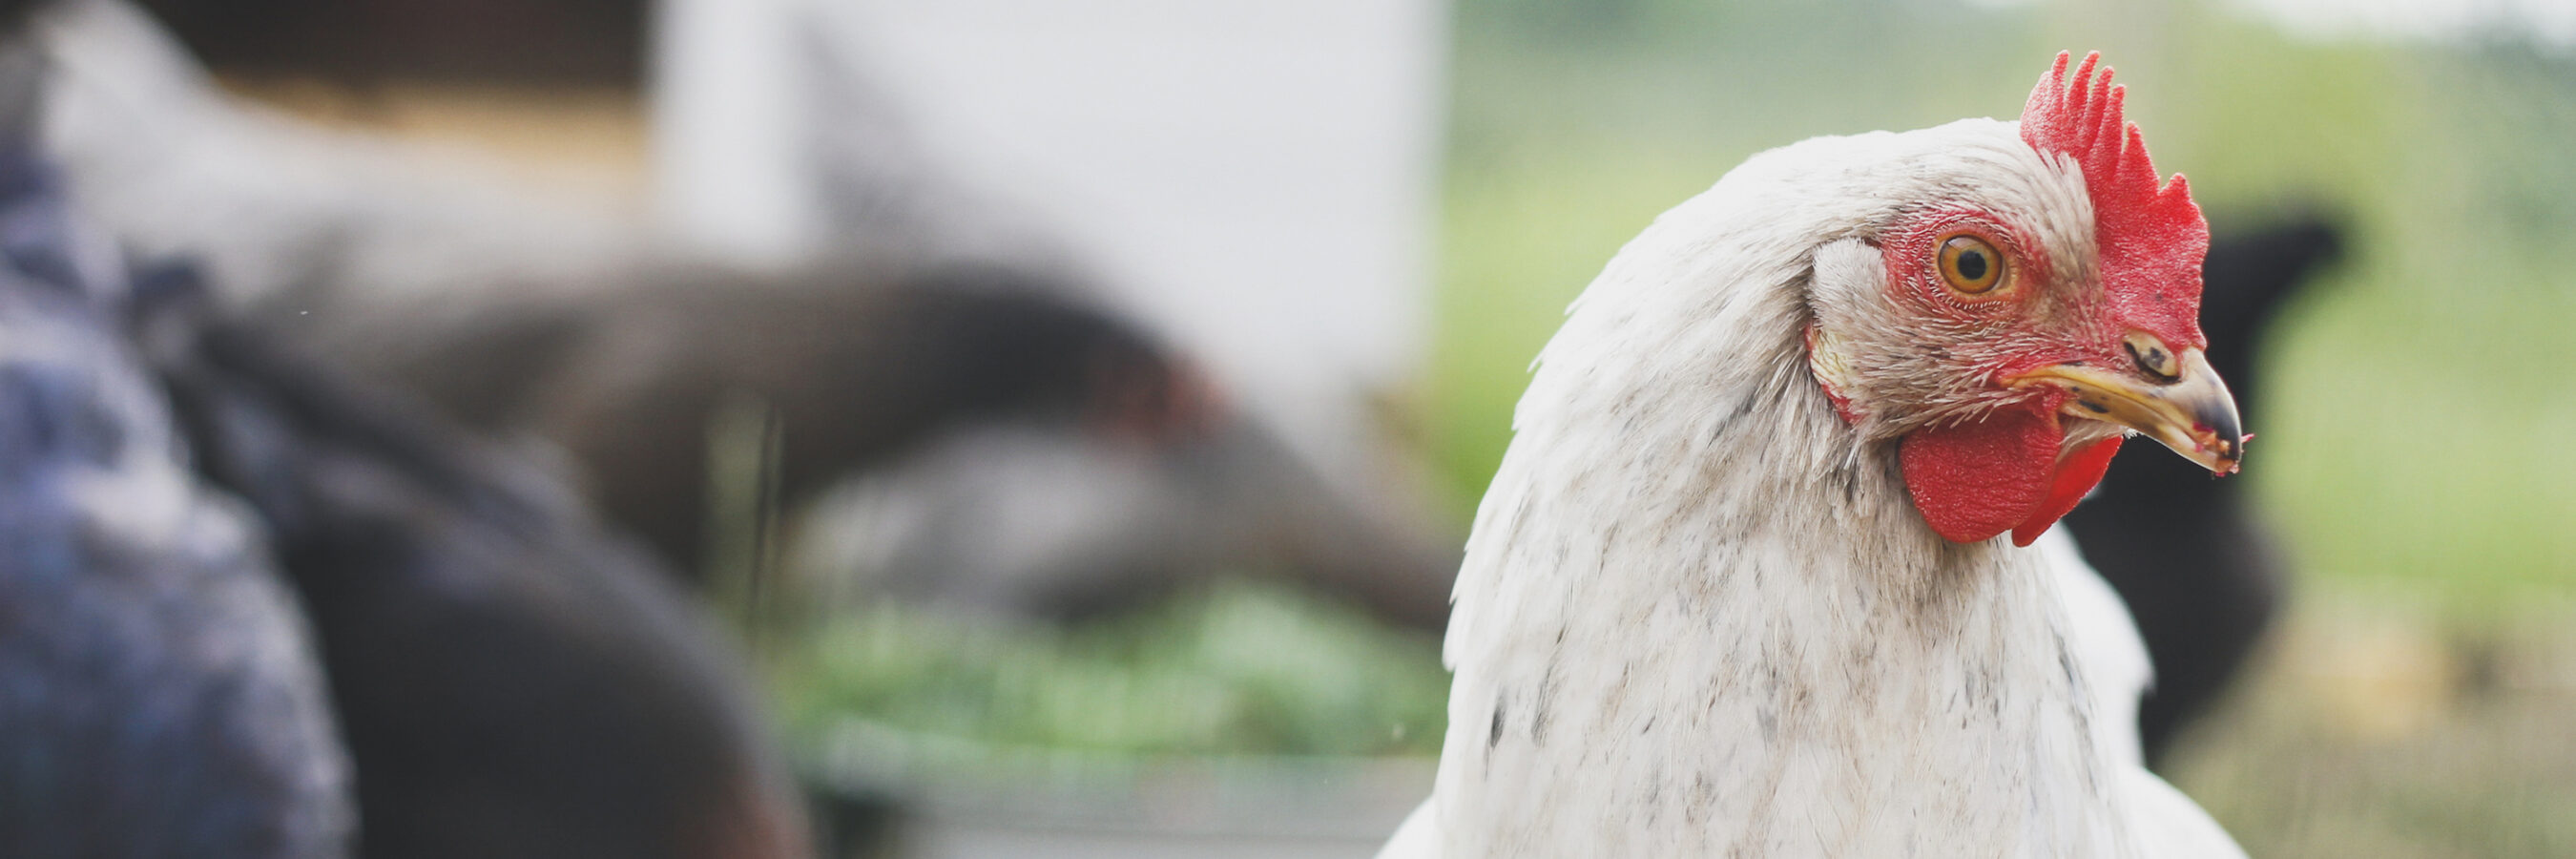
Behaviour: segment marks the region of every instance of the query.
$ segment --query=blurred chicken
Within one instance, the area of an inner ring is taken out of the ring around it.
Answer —
[[[792,515],[853,476],[871,511],[838,507],[804,518],[803,533],[844,546],[835,560],[875,591],[1039,616],[1068,617],[1128,607],[1225,568],[1292,579],[1341,596],[1400,624],[1436,630],[1446,615],[1446,570],[1456,559],[1431,525],[1383,500],[1345,497],[1257,423],[1228,409],[1207,381],[1136,326],[1062,296],[1068,291],[1021,272],[989,267],[953,267],[890,275],[856,264],[775,280],[735,274],[645,274],[614,290],[527,290],[528,300],[463,303],[370,319],[344,315],[310,329],[329,351],[374,374],[407,381],[473,425],[540,437],[590,474],[601,510],[674,558],[715,566],[708,539],[715,518],[753,513],[710,509],[718,426],[729,408],[757,408],[778,431],[772,508]]]
[[[643,271],[611,288],[572,290],[542,286],[505,298],[336,316],[299,327],[329,352],[378,377],[403,380],[472,425],[544,438],[581,466],[603,511],[681,564],[705,559],[712,429],[734,405],[766,411],[779,431],[776,504],[791,510],[842,477],[883,464],[932,436],[967,424],[997,422],[1056,424],[1148,445],[1200,432],[1214,406],[1203,383],[1139,329],[1005,270],[972,266],[885,272],[886,266],[849,266],[772,280],[713,268]]]

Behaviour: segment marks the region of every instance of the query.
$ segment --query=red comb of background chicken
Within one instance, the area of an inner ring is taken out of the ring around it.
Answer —
[[[2161,187],[2137,126],[2123,120],[2124,87],[2112,85],[2112,70],[2104,66],[2096,79],[2099,53],[2087,53],[2071,82],[2064,79],[2070,55],[2062,51],[2030,96],[2021,117],[2021,138],[2036,150],[2069,156],[2079,166],[2095,211],[2098,250],[2105,291],[2116,317],[2179,348],[2207,348],[2197,320],[2202,285],[2201,266],[2209,244],[2208,227],[2179,173]]]

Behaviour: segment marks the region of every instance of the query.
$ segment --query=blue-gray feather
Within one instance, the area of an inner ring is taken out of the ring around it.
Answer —
[[[260,528],[231,500],[196,483],[160,390],[130,343],[126,314],[131,287],[111,252],[76,220],[45,165],[23,147],[0,149],[0,855],[19,857],[321,857],[345,855],[354,827],[347,772],[297,602],[275,571]]]

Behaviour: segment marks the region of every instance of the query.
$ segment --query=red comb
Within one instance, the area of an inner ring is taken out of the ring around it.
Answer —
[[[2021,137],[2037,151],[2066,155],[2079,166],[2095,211],[2097,239],[2105,289],[2114,315],[2125,323],[2155,335],[2178,348],[2206,348],[2197,320],[2202,288],[2201,267],[2209,242],[2207,225],[2179,173],[2161,186],[2136,124],[2123,121],[2124,87],[2111,85],[2112,71],[2104,66],[2097,80],[2098,52],[2087,54],[2070,82],[2064,78],[2070,55],[2062,51],[2030,96],[2021,117]]]

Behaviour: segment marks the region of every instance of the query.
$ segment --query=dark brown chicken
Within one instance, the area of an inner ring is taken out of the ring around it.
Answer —
[[[439,310],[370,304],[373,309],[281,316],[360,371],[412,387],[471,426],[541,438],[571,457],[603,513],[685,568],[706,560],[712,434],[728,409],[764,414],[777,433],[777,505],[788,510],[853,472],[884,464],[938,433],[977,422],[1035,422],[1151,442],[1195,434],[1211,415],[1205,385],[1140,329],[1009,269],[840,265],[780,278],[693,267],[652,271],[590,290],[548,284],[514,295],[501,290]]]

